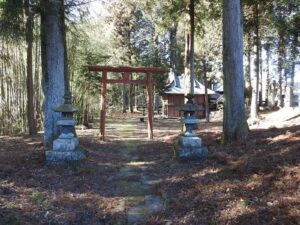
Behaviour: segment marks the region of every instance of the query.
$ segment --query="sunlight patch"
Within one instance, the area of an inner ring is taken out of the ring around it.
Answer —
[[[203,171],[192,174],[193,179],[194,178],[197,178],[202,177],[208,174],[215,174],[221,171],[221,169],[217,168],[213,168]]]
[[[124,165],[131,166],[140,166],[149,165],[153,165],[156,163],[154,162],[139,161],[133,161],[128,163],[127,163]]]

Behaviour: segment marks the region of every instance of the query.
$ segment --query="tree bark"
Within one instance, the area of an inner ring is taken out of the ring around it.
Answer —
[[[283,75],[283,70],[284,52],[284,38],[282,32],[279,32],[278,49],[278,75],[279,93],[279,106],[282,107],[283,107],[284,104],[283,99],[283,85],[282,81]]]
[[[269,104],[269,98],[270,82],[270,45],[271,44],[267,43],[265,48],[266,50],[266,64],[267,68],[265,69],[267,69],[266,78],[266,84],[265,91],[266,89],[265,96],[265,106],[268,106]]]
[[[258,100],[258,106],[262,106],[263,96],[262,97],[263,91],[263,69],[262,54],[263,50],[262,52],[262,47],[261,40],[259,40],[259,46],[258,44],[259,48],[259,88],[258,95],[259,93]]]
[[[208,89],[207,85],[208,87],[207,76],[207,63],[205,59],[203,61],[203,65],[204,79],[205,95],[205,114],[206,122],[209,122],[209,105],[208,90],[206,89]]]
[[[186,34],[185,43],[185,82],[186,94],[194,94],[194,33],[195,29],[194,20],[194,0],[190,0],[189,5],[189,10],[186,21],[186,26],[185,30]]]
[[[223,133],[222,142],[225,143],[231,142],[239,139],[243,139],[247,138],[249,131],[248,125],[246,119],[245,109],[244,88],[243,59],[243,30],[241,6],[240,0],[223,0],[223,61],[224,83],[224,98],[225,96],[224,110]]]
[[[42,64],[42,70],[43,74],[42,83],[43,92],[45,97],[44,102],[44,143],[46,148],[51,148],[53,141],[58,135],[58,131],[56,123],[60,116],[60,114],[53,111],[54,108],[63,103],[63,97],[66,93],[67,81],[68,83],[66,72],[66,58],[65,39],[65,30],[63,18],[64,10],[64,1],[62,0],[57,1],[49,0],[42,0],[41,3],[42,8],[41,11],[41,42]]]
[[[27,119],[29,134],[32,135],[36,135],[37,131],[36,127],[35,112],[36,112],[34,108],[33,78],[33,63],[32,59],[33,53],[33,13],[31,12],[30,5],[29,6],[30,1],[26,0],[25,3],[26,26],[26,33],[27,55],[27,61],[26,59],[27,67],[27,75],[26,79],[27,93]]]
[[[247,43],[248,41],[247,46],[248,44],[246,52],[247,58],[247,63],[245,78],[246,78],[245,81],[247,81],[249,84],[250,91],[252,89],[251,78],[251,56],[252,50],[251,52],[252,47],[252,43],[251,34],[248,34]]]
[[[190,26],[190,53],[189,51],[190,55],[190,93],[193,94],[194,94],[194,43],[195,23],[194,19],[195,15],[195,5],[194,0],[190,0],[189,8]]]
[[[179,24],[175,23],[169,28],[170,38],[170,68],[172,68],[174,72],[175,71],[178,69],[178,63],[177,46],[177,31],[178,25]]]

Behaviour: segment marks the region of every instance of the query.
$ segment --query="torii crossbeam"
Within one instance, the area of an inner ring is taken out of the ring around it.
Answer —
[[[102,72],[102,77],[100,78],[101,86],[101,91],[100,114],[100,139],[104,141],[105,139],[105,126],[106,104],[107,84],[111,83],[111,84],[115,83],[130,84],[146,84],[147,94],[148,120],[148,138],[152,140],[153,138],[153,114],[154,116],[153,109],[153,86],[152,73],[162,74],[166,71],[162,68],[154,67],[123,67],[101,66],[92,66],[88,66],[88,71],[98,72]],[[133,73],[142,73],[146,74],[146,79],[142,80],[141,79],[137,80],[132,80],[129,76]],[[122,74],[122,79],[107,79],[107,72],[116,72]]]

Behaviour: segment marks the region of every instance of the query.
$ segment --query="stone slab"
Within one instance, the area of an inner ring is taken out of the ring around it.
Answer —
[[[147,210],[150,214],[157,213],[158,213],[164,210],[164,207],[161,200],[160,196],[154,195],[147,195],[149,196],[145,196],[145,206],[147,209]]]
[[[144,224],[147,220],[151,214],[158,213],[164,210],[164,206],[163,205],[160,197],[155,195],[146,195],[144,199],[144,202],[129,208],[128,213],[128,224]]]
[[[118,184],[116,191],[117,194],[124,196],[142,196],[151,194],[152,190],[152,187],[147,185],[143,185],[141,182],[135,181],[127,181],[121,180]]]
[[[127,219],[127,223],[131,225],[139,224],[143,224],[148,217],[148,212],[146,208],[142,206],[137,206],[130,208],[128,211]]]

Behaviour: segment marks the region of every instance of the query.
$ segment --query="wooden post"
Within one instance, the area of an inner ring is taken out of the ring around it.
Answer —
[[[146,78],[147,95],[148,117],[148,138],[151,140],[153,140],[153,89],[152,85],[153,86],[151,74],[148,71],[146,74],[147,77]]]
[[[101,100],[100,117],[100,140],[104,141],[105,139],[105,125],[106,107],[106,96],[107,78],[107,71],[103,71],[102,78],[102,83],[101,96]]]

